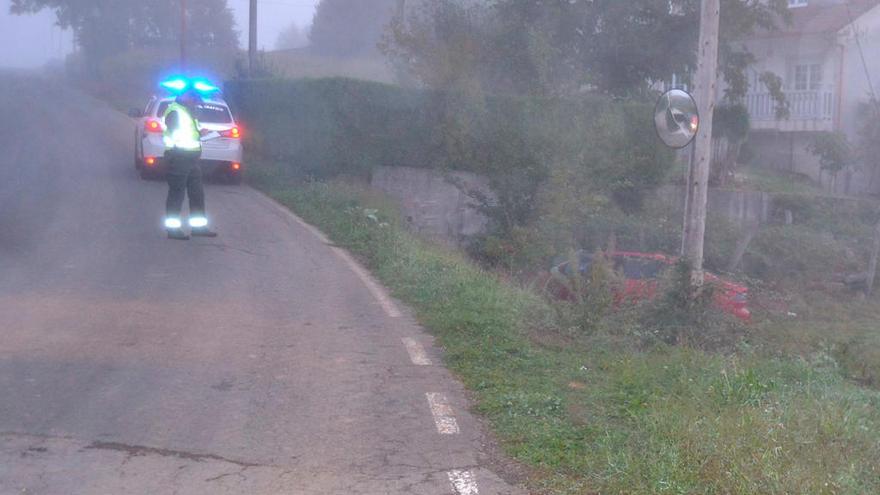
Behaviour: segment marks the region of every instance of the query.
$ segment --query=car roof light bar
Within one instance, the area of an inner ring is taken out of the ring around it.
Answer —
[[[162,87],[175,92],[181,92],[185,90],[189,85],[188,81],[184,79],[180,78],[174,78],[161,82],[160,84]]]
[[[218,87],[208,83],[208,82],[202,80],[198,80],[193,83],[193,88],[200,92],[205,93],[217,92],[220,90]]]
[[[185,92],[186,90],[193,89],[198,92],[203,94],[218,93],[222,90],[219,87],[209,82],[205,79],[190,79],[183,77],[174,77],[163,81],[160,84],[161,87],[173,93],[177,94]]]

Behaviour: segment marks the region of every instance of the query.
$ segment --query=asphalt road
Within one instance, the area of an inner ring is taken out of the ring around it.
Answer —
[[[132,165],[133,125],[129,118],[84,95],[29,76],[2,74],[0,98],[0,494],[474,494],[519,493],[494,474],[492,448],[469,410],[462,387],[441,365],[439,352],[401,304],[380,300],[383,289],[369,286],[340,252],[258,193],[246,187],[208,185],[208,213],[221,237],[183,242],[166,240],[161,227],[165,185],[138,180]]]

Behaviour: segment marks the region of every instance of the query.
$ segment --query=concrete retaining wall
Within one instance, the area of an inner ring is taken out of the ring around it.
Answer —
[[[440,173],[436,171],[406,167],[378,167],[372,174],[371,185],[399,201],[402,214],[412,230],[441,241],[456,244],[470,236],[483,232],[487,224],[487,219],[474,207],[474,200],[463,191],[478,190],[491,195],[488,180],[475,174],[463,172]]]
[[[373,172],[371,183],[373,187],[387,194],[399,202],[404,219],[413,231],[445,243],[456,244],[469,237],[483,232],[488,220],[474,207],[474,200],[463,191],[475,189],[491,195],[487,179],[472,173],[458,172],[441,173],[431,170],[406,167],[380,167]],[[772,198],[770,194],[761,192],[717,190],[709,191],[709,214],[720,215],[742,225],[767,222],[771,214]],[[684,189],[680,186],[664,186],[657,191],[658,198],[666,207],[683,214],[684,200]]]
[[[768,193],[757,191],[742,191],[710,189],[708,196],[708,210],[710,215],[719,215],[741,225],[767,222],[772,212],[772,196]],[[685,191],[683,186],[665,186],[658,189],[657,194],[662,203],[684,215]]]

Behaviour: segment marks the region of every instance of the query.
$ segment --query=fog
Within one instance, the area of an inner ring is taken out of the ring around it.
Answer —
[[[35,15],[16,16],[9,13],[10,0],[0,0],[0,67],[27,68],[36,68],[54,60],[61,60],[73,50],[73,37],[71,30],[63,30],[56,26],[54,12],[46,10]],[[318,0],[277,0],[259,2],[258,19],[258,46],[262,49],[271,50],[274,45],[279,33],[293,21],[301,28],[307,27],[311,22]],[[248,39],[248,0],[230,0],[229,5],[234,11],[237,27],[240,33],[240,46],[245,47]]]
[[[880,78],[880,0],[0,0],[0,462],[0,494],[345,493],[420,494],[783,493],[880,495]],[[11,6],[56,6],[33,15],[9,15]],[[259,29],[256,55],[247,49],[252,18]],[[57,27],[58,10],[70,31]]]
[[[72,34],[69,30],[64,31],[55,25],[55,16],[53,12],[47,11],[31,16],[17,16],[9,14],[10,0],[0,0],[0,67],[32,68],[41,66],[52,60],[59,60],[72,50]]]
[[[296,23],[298,27],[305,28],[310,24],[315,12],[315,7],[319,0],[277,0],[267,1],[261,0],[258,4],[258,45],[259,49],[271,50],[274,46],[280,32],[292,22]],[[247,45],[248,8],[249,0],[229,0],[229,6],[234,10],[236,22],[241,34],[240,39],[242,48]]]

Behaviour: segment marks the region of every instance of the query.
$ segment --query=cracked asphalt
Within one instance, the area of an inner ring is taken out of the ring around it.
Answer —
[[[134,123],[102,103],[34,76],[1,73],[0,82],[0,252],[0,494],[455,494],[448,472],[470,470],[482,494],[522,494],[494,472],[493,446],[469,411],[463,388],[442,366],[414,366],[401,339],[411,338],[422,344],[434,364],[442,362],[439,352],[403,305],[401,318],[391,318],[355,273],[331,248],[256,192],[246,187],[208,185],[208,211],[220,238],[177,242],[165,239],[161,226],[165,184],[138,180],[132,166]],[[445,393],[461,431],[456,435],[438,435],[425,393]]]

